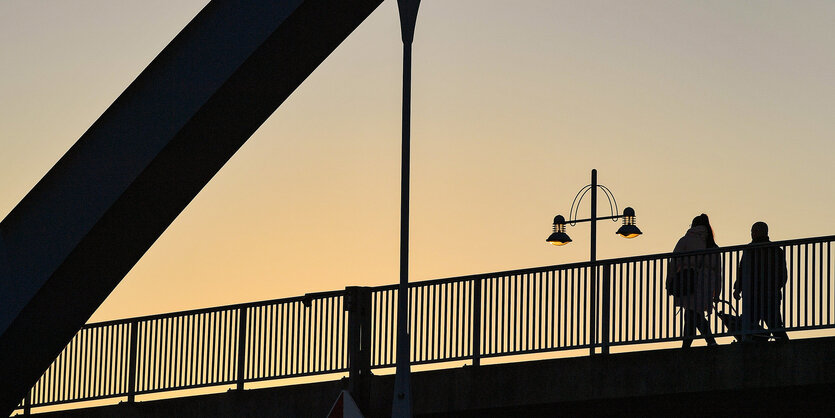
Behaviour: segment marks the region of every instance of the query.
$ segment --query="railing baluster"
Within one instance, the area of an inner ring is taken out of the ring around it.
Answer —
[[[504,352],[507,348],[507,344],[506,319],[509,301],[507,297],[506,285],[507,277],[503,276],[498,279],[497,288],[497,301],[496,306],[497,314],[496,321],[498,326],[497,337],[497,348],[496,353]]]
[[[526,350],[530,350],[531,340],[530,320],[531,312],[530,314],[532,291],[531,286],[531,279],[529,274],[524,274],[523,276],[522,282],[524,286],[524,292],[525,296],[524,301],[525,306],[523,311],[520,308],[520,312],[524,315],[524,327],[522,330],[524,333],[524,338],[521,340],[524,344],[524,348],[519,351]]]
[[[441,325],[439,334],[443,337],[439,351],[439,359],[444,359],[448,358],[448,348],[449,338],[451,334],[449,327],[449,309],[450,305],[449,292],[449,283],[441,284],[443,290],[442,297],[442,304],[443,308],[441,311]]]
[[[616,342],[624,342],[623,333],[623,325],[626,321],[623,317],[624,308],[623,283],[623,264],[618,264],[618,276],[615,282],[617,285],[617,295],[616,299],[617,303],[617,307],[615,310],[618,316],[617,325],[618,323],[617,332],[617,336],[615,339]]]
[[[586,282],[590,284],[589,295],[589,315],[587,319],[588,328],[589,355],[596,355],[597,337],[597,310],[598,306],[597,299],[597,264],[593,264],[591,267],[590,279]]]
[[[826,277],[827,289],[827,305],[826,309],[827,313],[827,324],[830,325],[832,324],[831,316],[832,306],[832,300],[833,296],[832,294],[833,288],[831,280],[831,270],[832,260],[831,243],[827,242],[826,245],[827,249],[826,250],[827,257],[826,266],[827,273]]]
[[[428,350],[428,346],[427,341],[429,341],[429,318],[427,317],[429,314],[429,302],[426,297],[426,286],[421,286],[416,289],[420,289],[420,325],[418,329],[420,332],[420,340],[418,344],[420,348],[420,352],[416,360],[420,361],[426,359],[426,353]]]
[[[611,303],[610,286],[611,264],[604,264],[602,272],[602,319],[601,327],[602,329],[601,354],[609,354],[610,330],[610,307]]]
[[[637,328],[637,300],[639,293],[639,284],[634,263],[629,263],[629,275],[627,280],[631,285],[630,289],[632,290],[631,307],[631,334],[630,341],[635,341],[638,329]]]
[[[817,245],[819,249],[819,268],[817,272],[818,274],[819,295],[818,308],[819,308],[818,325],[822,325],[825,324],[824,319],[824,315],[823,311],[824,305],[824,287],[825,283],[823,281],[824,277],[823,276],[823,263],[824,259],[823,254],[823,243],[818,243]]]
[[[539,348],[543,350],[547,350],[553,348],[550,344],[550,319],[550,310],[551,304],[549,300],[550,295],[549,278],[549,272],[541,272],[539,276],[541,281],[540,287],[541,291],[541,298],[539,311],[541,324],[541,330]]]

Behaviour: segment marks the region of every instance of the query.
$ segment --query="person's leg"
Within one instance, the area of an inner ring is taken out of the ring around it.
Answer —
[[[696,328],[695,311],[688,309],[682,309],[682,315],[684,319],[683,336],[682,348],[686,348],[690,347],[695,336],[696,332]]]
[[[750,290],[753,286],[749,286],[749,294],[743,293],[742,306],[742,314],[740,324],[741,325],[740,332],[741,336],[737,339],[742,342],[751,342],[751,334],[756,327],[755,324],[759,321],[756,300],[756,296]]]
[[[761,295],[754,295],[749,301],[749,316],[747,321],[744,321],[744,331],[748,334],[744,337],[744,341],[758,341],[761,339],[762,331],[762,326],[759,324],[764,320],[766,313],[764,308],[765,304],[761,303],[762,298]]]
[[[716,341],[711,332],[709,322],[705,317],[702,312],[693,311],[695,320],[695,325],[704,337],[706,341],[707,345],[717,345]]]
[[[768,324],[772,322],[771,317],[766,304],[762,304],[754,316],[754,321],[751,325],[752,329],[752,333],[751,337],[752,341],[763,342],[769,340],[771,326]],[[767,325],[768,329],[765,329]]]
[[[772,308],[764,319],[770,333],[779,341],[788,341],[789,339],[785,331],[771,331],[775,329],[782,329],[785,327],[780,310],[781,301],[778,299],[771,304]]]

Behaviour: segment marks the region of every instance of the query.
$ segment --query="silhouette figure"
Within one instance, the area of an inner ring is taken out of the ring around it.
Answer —
[[[786,332],[772,330],[785,328],[780,308],[783,297],[783,290],[788,276],[784,250],[778,247],[756,247],[744,250],[738,269],[738,274],[733,286],[734,291],[733,296],[738,300],[743,296],[742,321],[743,329],[748,331],[760,329],[759,322],[763,321],[767,326],[771,334],[778,340],[789,341]],[[752,245],[761,244],[770,242],[768,235],[768,225],[763,222],[755,222],[751,229]],[[743,341],[751,339],[743,335]]]
[[[711,333],[709,324],[704,314],[713,310],[713,300],[718,300],[721,289],[721,260],[718,254],[693,256],[675,257],[669,261],[666,283],[668,292],[676,281],[683,288],[676,292],[672,292],[675,305],[681,307],[684,313],[683,348],[690,347],[698,329],[705,338],[708,345],[717,345]],[[709,223],[709,217],[705,214],[701,214],[693,219],[691,227],[675,246],[674,252],[685,252],[716,248],[713,231]]]

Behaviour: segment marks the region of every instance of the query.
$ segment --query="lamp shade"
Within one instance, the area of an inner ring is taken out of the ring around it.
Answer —
[[[628,207],[624,209],[622,218],[623,220],[623,225],[617,230],[616,234],[620,235],[625,238],[634,238],[642,234],[639,228],[635,225],[636,219],[634,208]]]
[[[638,227],[634,225],[623,225],[617,230],[616,234],[620,235],[625,238],[634,238],[642,234],[642,233]]]
[[[548,237],[547,242],[557,246],[561,246],[567,244],[573,240],[564,232],[554,232]]]
[[[553,228],[553,233],[548,237],[546,241],[552,244],[557,246],[561,246],[566,244],[572,241],[570,237],[565,233],[565,220],[562,215],[558,215],[554,217]]]

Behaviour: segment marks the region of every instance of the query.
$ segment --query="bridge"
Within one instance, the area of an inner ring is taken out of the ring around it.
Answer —
[[[591,402],[610,398],[666,395],[674,385],[642,386],[640,375],[631,375],[639,391],[618,391],[618,382],[598,378],[608,370],[629,371],[631,362],[642,361],[692,368],[693,363],[719,378],[728,366],[721,358],[734,359],[746,366],[721,379],[717,391],[782,389],[824,391],[831,385],[829,364],[802,362],[826,352],[830,340],[794,342],[757,351],[739,345],[710,351],[702,361],[695,354],[678,363],[664,363],[664,352],[646,351],[637,358],[612,353],[674,343],[682,338],[680,319],[662,285],[669,254],[529,269],[413,283],[407,295],[399,295],[396,287],[352,288],[300,297],[84,325],[94,311],[160,235],[261,124],[379,4],[382,0],[215,0],[209,3],[135,80],[0,224],[0,405],[23,413],[93,401],[124,401],[113,414],[153,408],[147,397],[191,389],[236,389],[213,400],[254,398],[263,393],[251,389],[263,382],[319,376],[319,388],[289,386],[271,394],[288,399],[332,398],[333,381],[348,373],[347,388],[371,416],[385,410],[390,378],[372,375],[393,367],[397,297],[408,297],[412,365],[448,367],[416,378],[416,390],[444,391],[452,411],[530,411],[545,405]],[[775,243],[788,252],[789,280],[781,310],[793,338],[812,331],[824,336],[832,330],[831,236]],[[592,396],[568,395],[560,397],[545,389],[565,366],[576,371],[566,377],[591,388],[607,388]],[[721,257],[727,296],[743,247],[729,247],[686,257]],[[546,364],[486,365],[525,356],[586,352],[591,356]],[[757,330],[726,331],[714,315],[711,326],[725,342]],[[522,401],[505,395],[513,388],[543,396]],[[481,391],[467,395],[442,384],[457,381]],[[756,372],[772,364],[789,379]],[[701,395],[712,387],[705,384],[686,393]],[[420,415],[450,412],[426,407]],[[484,378],[500,382],[500,387],[486,387]],[[534,374],[540,378],[506,380]]]
[[[669,261],[681,257],[719,259],[723,276],[722,296],[732,302],[721,310],[740,312],[742,302],[729,298],[743,252],[753,246],[736,246],[683,254],[670,253],[492,273],[412,283],[409,287],[411,360],[414,370],[434,364],[437,370],[415,373],[416,412],[423,416],[451,412],[435,408],[445,404],[463,414],[490,411],[545,413],[551,405],[599,414],[643,399],[659,411],[671,411],[668,398],[692,403],[699,399],[713,399],[728,408],[749,408],[753,405],[793,406],[826,392],[835,382],[829,354],[835,333],[835,287],[832,280],[833,235],[756,245],[765,248],[779,247],[785,251],[788,276],[780,309],[791,343],[728,344],[758,330],[728,330],[717,315],[709,316],[711,328],[723,346],[685,350],[669,348],[682,339],[682,319],[663,285]],[[368,288],[357,287],[290,298],[85,325],[47,369],[19,406],[19,411],[91,400],[109,399],[124,402],[98,411],[112,416],[164,407],[193,411],[194,397],[143,402],[136,397],[197,388],[233,391],[198,401],[202,404],[271,406],[289,411],[306,406],[311,399],[330,404],[342,387],[350,390],[371,416],[385,416],[391,393],[391,376],[372,375],[395,366],[397,285]],[[266,380],[281,386],[284,379],[318,375],[322,383],[266,389],[249,389]],[[539,360],[560,355],[575,358]],[[531,360],[519,364],[520,354]],[[66,416],[85,416],[83,410]]]

